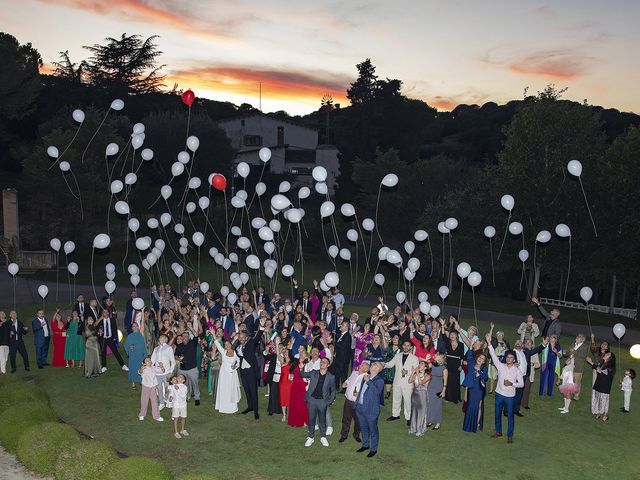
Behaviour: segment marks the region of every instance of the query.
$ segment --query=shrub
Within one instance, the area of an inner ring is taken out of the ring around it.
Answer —
[[[156,460],[144,457],[136,456],[132,456],[119,461],[111,467],[105,474],[103,478],[106,480],[171,480],[171,475],[163,464]]]
[[[49,406],[44,403],[30,401],[32,402],[22,402],[21,404],[7,408],[0,415],[0,442],[10,453],[15,453],[17,448],[18,440],[24,431],[33,426],[47,422],[52,422],[56,420],[56,415]]]
[[[46,476],[53,476],[56,462],[60,453],[65,450],[75,448],[80,441],[77,432],[70,426],[59,423],[44,423],[33,426],[24,432],[19,438],[16,453],[18,460],[27,468],[39,474]]]
[[[104,478],[104,476],[118,461],[116,453],[111,446],[106,443],[98,441],[87,440],[79,442],[76,446],[62,451],[58,457],[55,467],[55,476],[56,480],[84,480],[88,479],[95,480]]]
[[[15,380],[13,381],[9,380],[7,381],[3,380],[3,385],[0,389],[0,413],[12,406],[22,405],[24,402],[39,401],[43,403],[47,403],[47,395],[38,387],[36,385]]]
[[[187,474],[180,476],[178,480],[217,480],[217,477],[207,474]]]

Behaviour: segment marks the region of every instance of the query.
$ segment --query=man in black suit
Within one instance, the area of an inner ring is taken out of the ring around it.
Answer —
[[[334,376],[328,372],[330,361],[327,357],[320,359],[320,369],[307,372],[300,372],[300,377],[310,379],[309,387],[306,394],[305,399],[308,405],[308,436],[304,447],[310,447],[314,442],[314,437],[316,422],[319,423],[320,437],[321,444],[326,447],[329,445],[326,438],[327,430],[327,410],[336,397],[336,389]]]
[[[7,321],[6,315],[4,311],[0,311],[0,374],[6,374],[6,366],[9,356],[9,330],[10,322]]]
[[[89,304],[89,308],[85,310],[85,320],[90,317],[94,319],[94,321],[96,324],[101,317],[101,315],[98,307],[98,303],[96,299],[92,299]]]
[[[24,334],[28,333],[28,328],[24,326],[22,322],[17,319],[17,314],[15,310],[10,311],[10,319],[8,322],[9,335],[9,354],[12,374],[16,372],[16,352],[20,353],[23,359],[25,371],[30,371],[28,354],[24,343],[23,336]]]
[[[349,367],[352,356],[351,351],[352,337],[349,331],[349,321],[345,320],[340,325],[340,330],[336,336],[334,351],[335,359],[333,363],[333,371],[336,383],[336,388],[341,388],[341,385],[346,381],[349,376]]]
[[[252,337],[258,329],[259,325],[258,318],[256,314],[251,306],[247,306],[245,310],[246,314],[243,320],[243,324],[246,325],[247,334]]]
[[[73,310],[77,312],[79,320],[84,321],[85,319],[85,312],[89,309],[88,305],[84,302],[84,296],[82,295],[78,295],[76,304],[74,305]]]
[[[259,329],[250,337],[249,333],[243,328],[238,335],[238,340],[234,347],[237,355],[240,359],[239,370],[243,387],[247,401],[247,408],[241,413],[245,414],[253,410],[255,419],[259,419],[258,404],[258,396],[257,389],[260,373],[257,357],[256,353],[261,342],[262,334],[262,330]]]
[[[107,372],[107,357],[106,353],[107,347],[109,348],[124,372],[129,370],[125,364],[118,350],[116,341],[118,336],[118,330],[117,321],[115,318],[111,318],[109,311],[105,309],[99,319],[97,325],[98,333],[98,337],[101,347],[102,373]]]

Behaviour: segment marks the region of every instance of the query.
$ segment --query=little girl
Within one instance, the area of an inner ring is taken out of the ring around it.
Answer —
[[[624,406],[620,409],[624,413],[629,413],[630,409],[630,401],[632,390],[632,386],[633,380],[636,375],[635,370],[631,369],[626,369],[624,377],[620,384],[622,392],[623,390]]]
[[[561,374],[561,378],[562,384],[559,386],[559,390],[562,394],[564,398],[564,407],[559,408],[561,414],[569,413],[569,405],[570,405],[572,396],[578,392],[578,385],[574,383],[574,360],[572,355],[567,360]]]
[[[187,413],[187,387],[185,384],[185,376],[181,374],[171,378],[171,385],[169,388],[169,398],[172,403],[172,417],[174,428],[174,437],[179,439],[190,435],[185,428]],[[178,419],[181,419],[181,430],[178,432]]]
[[[141,367],[138,372],[142,378],[141,401],[141,406],[139,416],[140,421],[144,420],[146,415],[149,401],[151,404],[153,419],[160,422],[164,420],[159,413],[159,405],[157,393],[157,380],[156,375],[164,373],[164,367],[161,362],[158,367],[153,367],[152,364],[151,357],[147,355],[144,359]]]

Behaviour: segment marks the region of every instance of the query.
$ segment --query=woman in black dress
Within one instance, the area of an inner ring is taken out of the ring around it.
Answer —
[[[457,403],[461,401],[460,388],[460,381],[462,366],[462,361],[464,357],[464,345],[458,341],[457,331],[450,331],[447,337],[442,335],[446,344],[446,364],[448,373],[448,377],[445,400],[453,403]]]
[[[608,420],[609,399],[613,381],[615,375],[616,359],[614,353],[609,351],[603,354],[602,360],[598,363],[594,362],[590,357],[586,357],[586,361],[591,364],[596,374],[596,379],[593,386],[591,407],[592,413],[598,419],[604,421]]]

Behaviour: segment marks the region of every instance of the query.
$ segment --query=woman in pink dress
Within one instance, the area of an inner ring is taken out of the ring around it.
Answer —
[[[374,335],[370,332],[371,324],[366,323],[363,330],[359,331],[354,335],[356,341],[354,355],[353,367],[353,371],[357,371],[360,365],[365,359],[364,353],[366,349],[368,344],[372,342]]]
[[[299,360],[289,375],[292,382],[289,405],[289,410],[287,422],[289,426],[296,427],[302,427],[308,424],[308,406],[304,399],[306,394],[307,384],[299,374],[303,370],[307,360],[307,353],[301,347],[300,351]]]

